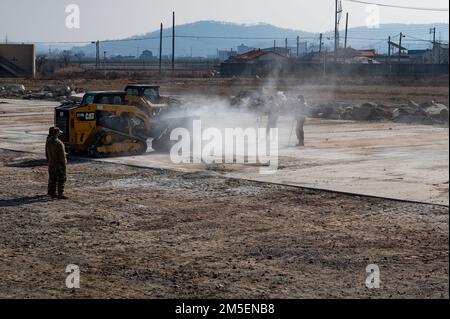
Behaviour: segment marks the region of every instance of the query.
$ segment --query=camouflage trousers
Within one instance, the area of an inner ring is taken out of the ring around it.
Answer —
[[[297,137],[298,141],[298,146],[304,146],[304,130],[305,118],[303,117],[301,117],[297,119],[296,132]]]
[[[66,167],[61,165],[53,166],[54,165],[49,165],[49,171],[48,190],[48,194],[56,194],[56,191],[58,191],[58,194],[61,195],[64,193],[64,188],[66,180]]]

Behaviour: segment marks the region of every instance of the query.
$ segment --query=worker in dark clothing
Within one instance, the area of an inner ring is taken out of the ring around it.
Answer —
[[[48,193],[51,198],[66,199],[68,198],[64,195],[64,188],[66,180],[66,164],[67,164],[65,148],[63,142],[59,139],[59,135],[62,133],[60,129],[56,127],[50,129],[50,135],[47,139],[46,146],[46,156],[49,170]]]
[[[295,111],[296,129],[296,133],[298,141],[297,147],[298,146],[304,146],[304,126],[306,118],[307,104],[305,99],[303,95],[299,95],[297,99],[298,103],[296,108]]]

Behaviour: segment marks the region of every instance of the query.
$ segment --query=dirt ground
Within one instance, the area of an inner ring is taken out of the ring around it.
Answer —
[[[67,189],[70,200],[50,200],[45,196],[47,176],[45,163],[39,155],[0,150],[0,273],[0,297],[5,298],[133,298],[361,298],[449,298],[448,251],[448,207],[379,199],[224,178],[203,173],[180,173],[161,170],[136,168],[114,164],[78,160],[70,162]],[[79,265],[81,272],[81,289],[73,290],[65,288],[65,267],[70,264]],[[370,290],[365,287],[366,267],[370,264],[377,264],[381,272],[381,289]]]
[[[198,172],[179,172],[161,169],[140,168],[113,163],[76,160],[70,161],[66,201],[51,200],[46,197],[47,169],[41,154],[0,150],[0,298],[322,298],[449,298],[448,250],[449,228],[448,206],[425,204],[352,195],[228,178],[212,171]],[[350,102],[354,103],[373,102],[395,107],[413,101],[420,103],[432,100],[448,105],[448,78],[427,80],[405,79],[375,79],[360,81],[328,79],[314,83],[287,79],[277,83],[278,89],[304,94],[308,100]],[[0,84],[21,83],[29,89],[37,89],[47,84],[71,84],[91,90],[122,89],[129,82],[156,82],[162,85],[161,94],[178,96],[195,95],[228,96],[264,85],[264,81],[243,79],[103,80],[74,79],[60,80],[23,80],[1,79]],[[26,129],[7,143],[16,143],[23,149],[35,152],[36,138],[31,132],[40,131],[45,139],[45,131],[51,123],[52,105],[42,100],[11,115],[8,103],[2,104],[1,121],[12,126],[5,129],[8,136],[27,121]],[[66,267],[69,263],[79,265],[81,273],[81,289],[72,290],[65,287]],[[372,290],[365,288],[366,268],[370,264],[378,264],[381,274],[381,288]]]

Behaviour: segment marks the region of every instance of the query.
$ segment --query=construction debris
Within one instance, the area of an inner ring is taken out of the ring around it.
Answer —
[[[0,86],[0,97],[6,98],[7,97],[18,97],[23,95],[27,92],[25,86],[20,84],[12,84],[8,85]]]
[[[20,84],[12,84],[8,85],[4,85],[0,86],[0,98],[17,98],[43,100],[47,100],[64,102],[65,101],[72,100],[72,96],[76,94],[81,92],[85,92],[85,89],[77,87],[73,85],[47,85],[43,86],[38,90],[27,90],[24,85]]]
[[[432,105],[425,109],[425,112],[428,117],[440,122],[448,123],[449,117],[449,110],[448,106],[438,103]]]
[[[364,103],[360,106],[342,105],[330,103],[315,105],[312,117],[332,119],[336,120],[373,121],[391,121],[399,123],[424,124],[428,125],[437,124],[449,124],[449,113],[448,106],[441,104],[437,104],[432,101],[420,105],[412,101],[407,104],[393,109],[383,105],[374,103]]]
[[[39,91],[30,93],[22,97],[25,99],[47,99],[52,100],[63,101],[69,99],[71,95],[75,93],[75,89],[70,86],[64,85],[57,86],[59,85],[47,85],[42,87]]]
[[[258,108],[264,107],[265,103],[265,97],[261,94],[259,92],[249,91],[241,91],[235,96],[231,96],[229,102],[231,107],[236,108],[245,108],[251,110],[260,109]]]
[[[429,125],[437,124],[448,125],[449,121],[449,106],[431,101],[420,104],[410,100],[405,104],[394,108],[371,102],[367,102],[360,105],[352,105],[348,103],[337,102],[315,103],[311,104],[307,111],[307,115],[314,118],[321,118],[333,120],[372,121],[391,121],[399,123],[424,124]],[[241,91],[239,94],[230,98],[230,103],[231,107],[259,111],[263,110],[270,107],[270,99],[262,93],[249,91]],[[288,113],[295,108],[296,102],[295,95],[288,96],[282,113]]]

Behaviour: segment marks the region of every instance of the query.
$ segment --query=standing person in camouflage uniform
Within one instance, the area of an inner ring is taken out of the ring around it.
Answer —
[[[55,128],[56,127],[50,127],[49,129],[49,133],[46,139],[45,149],[45,153],[47,165],[49,163],[48,152],[49,145],[49,141],[52,136],[52,133]],[[48,196],[49,196],[53,195],[50,193],[51,187],[50,183],[50,179],[49,177],[48,186]]]
[[[50,197],[54,198],[63,199],[68,199],[64,194],[64,188],[66,180],[66,165],[67,163],[65,149],[63,142],[57,137],[62,133],[60,129],[56,127],[50,128],[50,135],[47,139],[46,146],[46,155],[49,171],[48,193]],[[58,194],[55,192],[58,191]]]
[[[307,108],[307,103],[303,95],[299,95],[297,99],[298,103],[298,104],[295,110],[296,128],[296,133],[298,141],[297,147],[298,146],[304,146],[304,126],[306,118]]]

